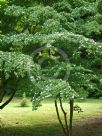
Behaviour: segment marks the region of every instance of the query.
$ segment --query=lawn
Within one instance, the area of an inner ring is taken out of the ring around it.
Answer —
[[[0,111],[0,136],[62,136],[62,132],[57,119],[54,105],[53,100],[47,100],[43,102],[42,101],[42,106],[37,110],[36,111],[32,111],[31,103],[29,101],[29,107],[23,108],[19,107],[20,103],[20,100],[15,98],[5,109]],[[91,117],[102,116],[102,100],[92,99],[79,102],[75,102],[85,111],[79,114],[76,112],[74,112],[74,124],[77,120],[78,121]],[[67,111],[69,111],[69,105],[66,103],[64,103],[64,106]],[[95,136],[97,136],[96,134]]]

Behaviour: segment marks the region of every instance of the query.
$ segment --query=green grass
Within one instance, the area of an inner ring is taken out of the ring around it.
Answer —
[[[60,128],[58,122],[56,115],[55,109],[54,105],[53,100],[47,100],[43,102],[41,107],[39,107],[39,109],[35,111],[32,111],[31,103],[29,101],[29,107],[23,108],[19,107],[20,103],[20,99],[14,99],[4,110],[0,111],[1,127],[0,130],[0,136],[39,136],[62,136],[62,133]],[[76,112],[74,112],[74,121],[87,118],[87,117],[98,116],[102,115],[102,100],[97,100],[89,99],[91,100],[86,100],[82,102],[76,102],[84,111],[84,112],[79,114]],[[64,103],[64,106],[67,111],[69,111],[69,105],[66,103]],[[62,117],[62,114],[61,115]]]

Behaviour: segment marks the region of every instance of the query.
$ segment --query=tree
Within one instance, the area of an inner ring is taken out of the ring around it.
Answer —
[[[57,1],[39,0],[33,1],[23,0],[22,2],[18,0],[7,0],[3,1],[0,1],[0,17],[1,15],[0,24],[0,48],[1,54],[0,61],[2,62],[0,66],[0,72],[1,77],[0,82],[0,86],[4,89],[0,89],[1,94],[0,99],[2,101],[4,95],[5,83],[8,89],[7,94],[11,89],[17,91],[22,97],[23,89],[28,96],[33,96],[32,105],[33,103],[33,109],[37,109],[38,106],[40,106],[40,102],[47,97],[54,97],[57,114],[58,116],[57,100],[59,100],[61,108],[65,118],[66,127],[65,134],[70,136],[73,134],[66,134],[67,127],[66,118],[66,113],[63,109],[62,104],[62,98],[72,98],[72,96],[79,97],[79,96],[86,97],[96,97],[98,98],[102,96],[102,56],[102,23],[101,4],[102,0],[97,1],[93,0],[62,0],[64,1],[56,0]],[[72,119],[73,111],[71,110],[71,116],[70,125],[72,128]],[[15,81],[17,81],[17,85],[15,85]],[[71,106],[73,110],[73,103]],[[71,99],[70,100],[70,105],[72,101]],[[12,94],[13,97],[13,91]]]

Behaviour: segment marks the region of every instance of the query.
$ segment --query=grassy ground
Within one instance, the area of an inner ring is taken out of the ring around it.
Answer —
[[[19,107],[20,101],[19,99],[14,99],[4,110],[0,111],[0,136],[62,136],[62,132],[57,119],[54,104],[52,100],[47,101],[49,100],[43,102],[41,107],[36,111],[32,111],[31,104],[32,103],[29,103],[29,107],[23,108]],[[86,100],[82,102],[76,102],[84,111],[85,112],[78,114],[76,111],[74,114],[74,122],[78,121],[79,120],[94,116],[102,116],[102,100],[96,100],[90,99],[92,100]],[[66,103],[64,103],[64,106],[67,111],[69,111],[69,105]],[[96,134],[95,136],[97,136]]]

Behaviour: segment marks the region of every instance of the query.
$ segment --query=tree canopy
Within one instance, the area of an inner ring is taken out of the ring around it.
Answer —
[[[39,101],[46,97],[54,96],[60,92],[64,95],[68,94],[68,96],[73,94],[82,95],[90,97],[102,97],[102,10],[101,6],[102,0],[61,0],[52,1],[46,0],[22,0],[24,1],[16,0],[2,0],[0,3],[0,87],[0,91],[4,92],[5,84],[7,84],[6,92],[10,91],[9,86],[13,86],[14,89],[19,92],[18,95],[24,91],[26,91],[27,95],[29,96],[33,95],[33,103],[38,100]],[[67,73],[68,78],[64,82],[64,77]],[[5,93],[2,93],[1,100],[1,101]],[[66,63],[65,59],[66,57],[68,61]],[[37,107],[37,102],[34,106]],[[17,85],[14,84],[17,83]]]

